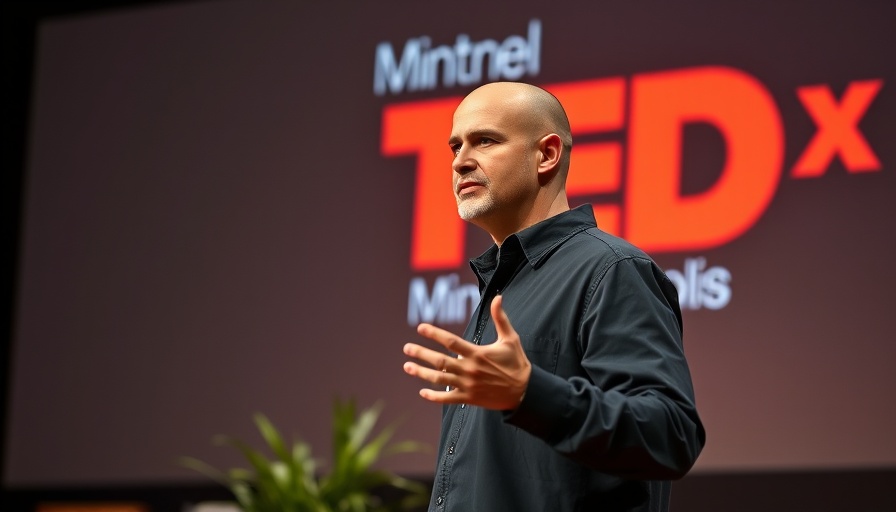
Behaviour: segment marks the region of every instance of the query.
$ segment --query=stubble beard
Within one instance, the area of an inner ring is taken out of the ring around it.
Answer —
[[[494,199],[487,189],[482,192],[480,197],[475,197],[457,198],[457,204],[458,214],[461,219],[466,221],[470,221],[489,213],[493,208],[495,204]]]

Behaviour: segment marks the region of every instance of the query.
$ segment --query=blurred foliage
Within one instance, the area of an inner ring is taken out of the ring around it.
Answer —
[[[425,450],[425,445],[412,441],[392,442],[396,425],[387,426],[373,437],[373,432],[383,406],[379,403],[358,413],[353,401],[335,401],[332,418],[333,440],[333,460],[331,472],[318,474],[318,466],[307,443],[298,440],[288,445],[278,430],[264,415],[256,414],[253,419],[273,458],[253,448],[243,441],[227,436],[215,437],[216,444],[230,446],[239,451],[249,464],[250,469],[240,468],[221,470],[195,458],[183,457],[180,464],[204,474],[228,487],[245,512],[379,512],[411,510],[429,502],[429,490],[419,483],[373,466],[384,456]],[[394,496],[394,500],[384,499],[380,495]]]

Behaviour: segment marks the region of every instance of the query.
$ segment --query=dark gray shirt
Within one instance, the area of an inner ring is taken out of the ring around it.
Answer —
[[[492,299],[498,293],[533,367],[525,397],[516,411],[493,411],[466,405],[444,407],[439,453],[430,510],[467,512],[528,511],[667,511],[670,479],[680,478],[693,466],[706,438],[695,408],[692,383],[682,347],[681,315],[674,286],[648,255],[626,242],[597,229],[591,207],[587,205],[552,217],[509,237],[499,249],[496,245],[470,263],[479,280],[482,299],[463,337],[482,345],[494,342],[497,334],[488,310]]]

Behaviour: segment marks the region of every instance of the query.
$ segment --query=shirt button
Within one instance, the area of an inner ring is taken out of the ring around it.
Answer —
[[[448,454],[450,455],[454,453],[454,449],[455,449],[454,445],[450,445],[448,449]]]
[[[443,502],[444,501],[442,497],[440,495],[436,500],[436,504],[440,506]]]
[[[465,408],[465,404],[461,404],[461,409],[464,409]]]

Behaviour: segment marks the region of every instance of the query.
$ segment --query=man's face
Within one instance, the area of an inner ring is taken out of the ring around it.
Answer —
[[[455,112],[453,126],[449,144],[455,156],[453,162],[453,186],[460,217],[478,225],[494,236],[500,233],[505,235],[516,231],[528,204],[533,201],[538,192],[537,163],[537,141],[524,122],[520,104],[499,91],[476,90],[465,99]]]

